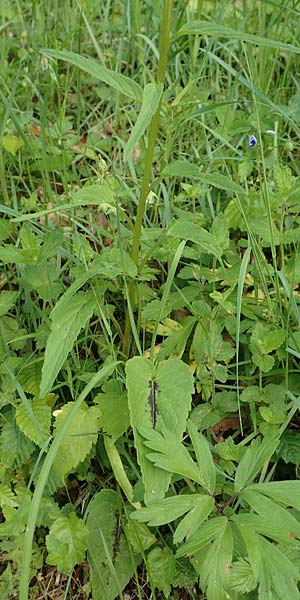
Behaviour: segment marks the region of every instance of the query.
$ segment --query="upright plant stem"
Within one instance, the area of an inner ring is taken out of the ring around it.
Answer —
[[[133,232],[133,243],[131,256],[135,263],[138,264],[139,253],[142,225],[146,202],[150,189],[150,182],[155,144],[156,142],[159,123],[159,118],[161,105],[160,101],[150,123],[147,149],[145,159],[145,166],[143,178],[141,186],[140,195],[137,211],[136,219]],[[164,83],[165,79],[169,42],[170,34],[171,16],[173,0],[165,0],[164,4],[159,47],[159,58],[157,76],[157,83]],[[128,354],[131,326],[129,310],[127,309],[123,342],[123,351],[126,356]],[[129,301],[133,307],[135,295],[135,286],[133,282],[129,288]]]

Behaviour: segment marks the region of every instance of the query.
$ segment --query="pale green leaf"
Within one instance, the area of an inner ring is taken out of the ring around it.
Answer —
[[[147,556],[147,573],[148,579],[151,583],[152,587],[156,588],[160,591],[162,591],[165,597],[168,598],[175,573],[175,557],[171,549],[166,545],[164,548],[156,547],[149,552]]]
[[[45,353],[45,357],[42,372],[42,379],[40,389],[40,397],[45,396],[51,388],[54,381],[65,361],[75,342],[80,331],[91,317],[97,302],[97,297],[92,292],[80,293],[72,297],[59,308],[57,304],[55,308],[52,312],[51,332],[48,339]]]
[[[200,173],[199,177],[202,182],[217,188],[218,189],[225,190],[235,194],[240,194],[247,195],[247,191],[242,187],[234,182],[228,177],[217,172],[209,174],[204,174]]]
[[[207,21],[194,20],[186,24],[179,30],[178,35],[186,35],[190,34],[229,38],[231,40],[238,40],[264,47],[269,47],[275,49],[280,49],[292,52],[293,53],[300,53],[300,47],[285,43],[279,40],[274,40],[267,37],[263,37],[251,34],[225,26],[219,23],[215,23]]]
[[[180,238],[180,239],[189,240],[197,244],[203,252],[208,254],[212,254],[218,258],[222,257],[223,250],[220,246],[218,242],[213,235],[197,224],[184,219],[179,219],[170,227],[168,231],[168,235]]]
[[[76,419],[72,420],[70,425],[65,433],[54,461],[53,466],[55,471],[63,481],[66,474],[75,469],[78,464],[83,461],[97,440],[99,428],[97,420],[98,418],[98,411],[97,407],[89,407],[83,402],[77,412]],[[65,421],[76,403],[70,402],[63,406],[60,410],[55,411],[54,439],[59,436],[60,430],[64,425]]]
[[[262,468],[266,462],[268,462],[278,446],[279,441],[279,437],[274,437],[270,438],[266,438],[262,441],[258,438],[252,441],[250,446],[248,447],[239,464],[236,472],[235,481],[235,492],[240,492],[245,487],[251,483]]]
[[[6,506],[9,506],[13,508],[17,507],[19,504],[15,495],[8,484],[2,483],[0,485],[0,507],[2,508]]]
[[[7,291],[1,291],[0,296],[0,316],[3,316],[13,308],[19,296],[19,292]]]
[[[8,152],[14,156],[16,156],[18,150],[20,150],[24,145],[24,141],[21,137],[11,134],[5,134],[2,139],[2,144],[3,148],[7,150]]]
[[[142,101],[142,89],[135,81],[115,71],[110,70],[100,64],[95,60],[91,58],[87,58],[73,52],[67,51],[68,50],[61,51],[49,49],[41,49],[40,51],[47,56],[65,61],[83,70],[94,78],[103,82],[117,91],[135,100]]]
[[[38,262],[41,262],[52,256],[57,253],[62,244],[63,240],[63,232],[59,231],[52,230],[44,234],[43,243],[40,249],[38,258]]]
[[[120,437],[128,428],[130,424],[130,420],[126,390],[123,390],[120,385],[115,379],[106,383],[102,388],[102,393],[97,394],[94,398],[93,402],[99,406],[99,424],[104,432],[116,438]]]
[[[188,423],[188,432],[196,455],[197,461],[199,466],[200,474],[204,486],[211,495],[215,492],[216,478],[216,471],[215,467],[209,446],[208,442],[202,433],[199,433],[196,427],[191,420]]]
[[[56,566],[58,570],[64,573],[69,573],[77,563],[81,563],[84,559],[85,553],[87,547],[88,529],[82,520],[77,517],[75,513],[71,513],[69,517],[62,516],[56,519],[50,528],[49,533],[46,537],[46,546],[48,551],[48,555],[46,559],[47,563]]]
[[[291,539],[300,538],[300,523],[290,512],[269,498],[259,493],[248,488],[248,490],[241,493],[241,495],[256,512],[265,519],[266,523],[274,521],[274,529],[276,530],[278,524],[282,527],[282,531],[285,532],[287,543],[289,538]]]
[[[234,562],[231,567],[229,583],[229,587],[233,590],[238,593],[245,594],[253,590],[257,587],[257,580],[254,574],[251,566],[247,560],[241,558]]]
[[[164,427],[173,432],[179,441],[185,429],[187,417],[190,409],[193,389],[193,378],[189,367],[182,361],[176,358],[171,358],[165,361],[160,362],[156,369],[152,362],[144,357],[135,357],[126,362],[126,370],[128,397],[131,425],[133,429],[138,459],[142,472],[145,489],[145,503],[148,504],[152,501],[162,499],[171,479],[170,473],[165,473],[155,467],[146,456],[148,450],[144,444],[139,430],[144,429],[143,434]]]
[[[180,543],[184,538],[188,539],[192,534],[194,534],[213,510],[214,508],[214,501],[213,497],[205,496],[196,496],[196,500],[194,505],[188,513],[182,520],[176,529],[173,538],[175,544]]]
[[[41,447],[45,442],[49,436],[51,423],[51,409],[53,398],[55,398],[55,394],[49,394],[41,398],[35,398],[32,400],[28,400],[29,405],[31,410],[29,411],[24,402],[20,401],[16,410],[16,421],[21,431],[32,441]]]
[[[116,492],[112,490],[103,490],[94,496],[88,508],[87,526],[89,531],[88,544],[88,557],[90,568],[93,600],[114,600],[118,594],[122,597],[123,590],[135,572],[136,565],[140,562],[140,557],[129,548],[123,529],[123,522],[125,518],[122,511],[122,501]]]
[[[208,600],[228,600],[228,595],[225,589],[228,587],[233,550],[233,540],[231,526],[227,520],[226,526],[219,533],[213,542],[208,548],[204,558],[198,565],[198,571],[200,575],[201,584],[206,591]],[[196,561],[194,561],[194,565],[197,571]]]
[[[227,527],[228,519],[223,516],[218,516],[207,521],[206,523],[202,524],[201,528],[196,533],[191,535],[189,541],[179,548],[176,553],[176,556],[180,557],[196,553],[209,544],[213,540],[217,537],[223,535],[223,533]]]
[[[199,166],[182,160],[177,160],[168,164],[164,169],[162,173],[163,176],[170,176],[174,177],[175,176],[191,178],[199,178]]]
[[[130,519],[124,528],[126,536],[129,541],[135,552],[140,553],[145,550],[152,546],[157,540],[155,536],[144,523],[138,522],[137,521],[133,522]]]
[[[277,481],[265,483],[261,483],[253,484],[247,487],[244,491],[252,490],[256,491],[269,497],[273,499],[277,502],[287,506],[293,507],[299,509],[300,505],[300,481],[296,480],[289,480],[285,481]]]
[[[160,526],[175,520],[193,508],[199,498],[199,494],[190,495],[186,495],[176,496],[168,498],[165,498],[154,503],[149,507],[139,509],[130,515],[132,519],[142,522],[148,522],[148,526]],[[208,498],[205,496],[200,496],[201,499]]]
[[[135,124],[130,134],[124,150],[124,160],[127,161],[131,156],[137,143],[143,135],[159,105],[163,90],[163,84],[150,83],[144,86],[142,103],[140,111]]]

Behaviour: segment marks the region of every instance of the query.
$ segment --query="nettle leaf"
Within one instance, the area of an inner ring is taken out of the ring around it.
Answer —
[[[145,503],[148,504],[152,501],[162,499],[170,483],[171,474],[162,471],[153,465],[146,456],[148,451],[143,442],[141,431],[146,435],[163,427],[174,432],[179,441],[185,429],[187,417],[190,409],[193,390],[193,379],[191,371],[187,365],[177,358],[173,358],[160,362],[156,370],[152,362],[144,357],[135,357],[126,362],[126,383],[128,391],[128,400],[131,423],[133,430],[139,463],[141,467],[145,489]]]
[[[97,394],[94,399],[94,403],[98,405],[99,409],[99,424],[104,432],[116,438],[120,437],[125,432],[126,432],[130,424],[130,420],[126,390],[122,389],[121,385],[116,381],[112,380],[102,386],[102,393]]]
[[[130,519],[124,528],[126,537],[129,541],[135,552],[140,553],[145,550],[146,550],[158,541],[155,536],[144,523],[138,522],[132,522]]]
[[[286,430],[280,438],[280,442],[277,451],[277,455],[285,461],[286,464],[290,462],[297,465],[300,461],[300,433],[293,430]]]
[[[270,438],[264,438],[262,442],[258,437],[252,441],[242,458],[238,466],[235,477],[235,492],[239,492],[250,483],[251,483],[262,468],[265,463],[270,460],[278,445],[280,438],[275,436]]]
[[[257,323],[255,326],[250,339],[250,349],[252,353],[252,357],[254,362],[262,371],[267,372],[272,369],[275,361],[273,357],[268,355],[269,353],[279,348],[284,341],[285,337],[284,331],[277,329],[271,329],[264,327],[261,323]]]
[[[87,58],[73,52],[67,51],[61,51],[49,49],[42,49],[39,51],[47,56],[63,60],[81,69],[86,72],[94,78],[103,82],[117,91],[122,93],[130,97],[135,100],[141,101],[142,97],[142,89],[135,81],[123,75],[109,69],[99,64],[99,62],[91,58]]]
[[[2,465],[7,468],[18,467],[21,465],[26,464],[29,458],[35,449],[34,445],[20,430],[16,423],[15,415],[12,412],[10,415],[6,414],[5,417],[5,422],[2,428],[0,439],[0,452]]]
[[[196,427],[192,421],[188,421],[188,432],[194,448],[202,479],[204,486],[211,495],[215,492],[216,480],[216,471],[215,467],[209,446],[207,439],[205,438],[203,434],[198,432]]]
[[[229,247],[229,234],[228,221],[223,213],[219,213],[216,217],[211,228],[211,233],[216,241],[218,245],[218,247],[224,251]]]
[[[150,581],[152,587],[157,588],[162,591],[165,597],[168,598],[175,574],[175,557],[171,549],[167,545],[163,548],[156,547],[147,554],[147,573],[148,581]]]
[[[131,156],[136,145],[148,126],[159,105],[163,90],[163,84],[149,83],[144,87],[143,94],[143,98],[141,108],[135,124],[130,134],[124,150],[124,160],[127,161]]]
[[[53,394],[49,394],[41,398],[36,398],[28,401],[30,412],[24,402],[20,402],[16,410],[16,421],[21,431],[35,443],[41,447],[50,435],[51,417],[51,409],[52,403],[56,396]]]
[[[84,460],[97,440],[99,428],[98,421],[98,411],[97,407],[89,407],[83,402],[77,411],[76,419],[73,419],[69,427],[65,433],[57,454],[54,461],[53,466],[55,471],[63,481],[66,474],[75,469],[78,464]],[[55,411],[54,440],[59,434],[60,430],[64,423],[68,415],[75,403],[70,401],[59,410]]]
[[[9,506],[13,508],[14,508],[20,505],[19,504],[16,500],[16,497],[9,486],[1,482],[0,487],[0,507],[2,508],[5,506]]]
[[[88,544],[88,559],[90,567],[93,600],[114,600],[118,593],[122,598],[122,591],[134,574],[137,565],[142,558],[130,548],[124,533],[124,526],[125,516],[122,510],[122,501],[116,492],[112,490],[103,490],[94,496],[88,508],[87,526],[89,531]]]
[[[86,548],[87,550],[88,529],[82,520],[77,517],[75,513],[71,513],[68,517],[61,516],[55,520],[53,524],[50,528],[49,533],[46,537],[46,546],[48,551],[48,555],[46,559],[46,563],[57,566],[58,570],[64,573],[69,573],[77,563],[81,563],[84,559]]]
[[[86,324],[91,317],[97,302],[97,296],[92,292],[79,292],[60,306],[56,305],[51,314],[52,319],[51,330],[47,343],[45,353],[45,357],[42,372],[42,379],[40,389],[40,397],[45,396],[51,388],[54,381],[65,361],[75,342],[80,331]]]
[[[5,291],[1,291],[0,296],[0,316],[2,316],[8,313],[14,306],[20,294],[19,292]]]

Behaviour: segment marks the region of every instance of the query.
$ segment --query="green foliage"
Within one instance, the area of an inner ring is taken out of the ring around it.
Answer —
[[[7,1],[0,9],[2,40],[0,183],[2,193],[0,227],[0,488],[1,598],[64,596],[111,600],[133,590],[137,597],[204,598],[208,600],[293,600],[299,598],[299,454],[300,265],[299,142],[299,92],[294,86],[299,74],[299,21],[296,3],[231,2],[216,16],[214,3],[174,2],[80,3],[31,3],[19,0],[16,11]]]
[[[50,528],[49,533],[46,537],[46,543],[48,554],[47,559],[47,563],[54,565],[62,572],[69,573],[75,565],[83,560],[87,546],[88,533],[88,529],[81,519],[78,518],[75,513],[71,513],[68,517],[58,517],[54,522]]]
[[[91,578],[93,597],[97,600],[113,600],[122,590],[134,573],[135,567],[140,561],[140,556],[130,549],[124,533],[124,526],[125,518],[120,497],[114,490],[103,490],[95,495],[89,506],[87,524],[89,535],[87,543],[88,547],[88,553],[91,569]]]

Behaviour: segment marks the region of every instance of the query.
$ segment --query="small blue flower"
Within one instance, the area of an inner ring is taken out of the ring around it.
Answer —
[[[249,147],[252,148],[256,146],[257,142],[257,140],[255,136],[253,135],[252,134],[249,138],[248,143]]]

